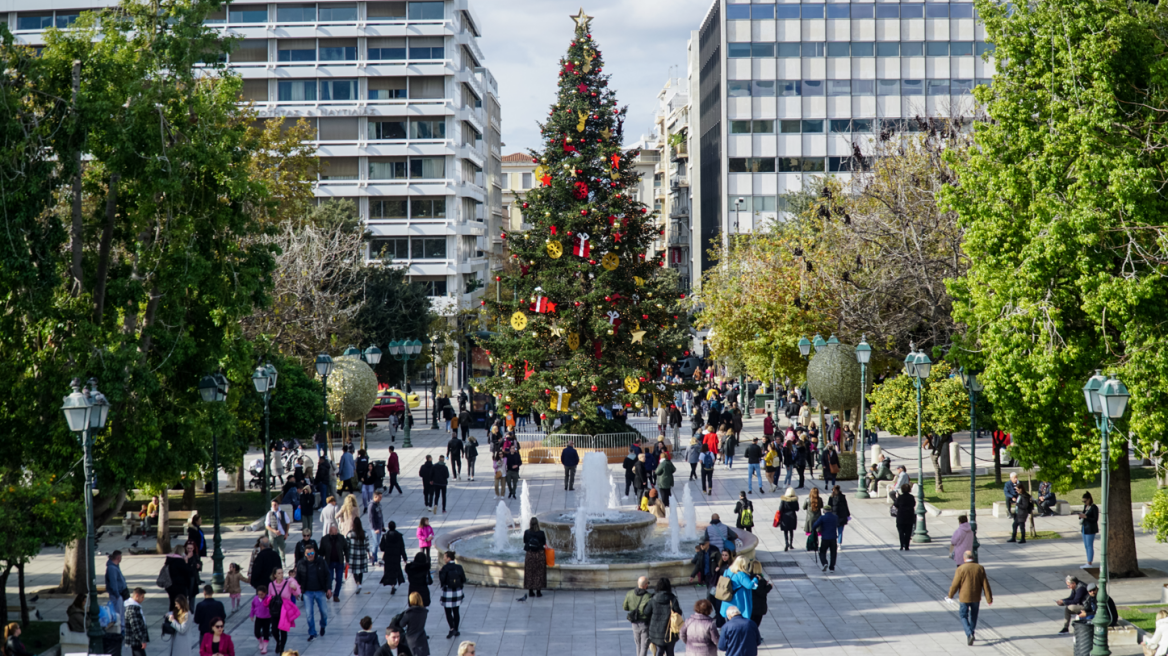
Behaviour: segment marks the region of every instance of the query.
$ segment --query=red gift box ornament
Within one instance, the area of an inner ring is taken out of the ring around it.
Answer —
[[[585,200],[588,196],[588,188],[586,183],[578,180],[574,185],[574,195],[577,200]]]
[[[620,313],[616,311],[608,311],[606,314],[610,323],[610,325],[614,330],[619,327],[621,321],[620,317]]]
[[[529,310],[536,313],[554,313],[556,304],[549,301],[543,294],[542,287],[536,287],[534,291],[538,294],[529,306]]]
[[[581,232],[575,235],[573,250],[573,254],[582,258],[589,258],[591,249],[590,236],[588,233]]]

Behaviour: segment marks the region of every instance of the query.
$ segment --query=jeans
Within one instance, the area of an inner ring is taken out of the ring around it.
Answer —
[[[830,490],[835,485],[837,480],[836,475],[831,473],[829,468],[828,469],[823,470],[823,479],[825,483],[825,489]]]
[[[519,472],[516,470],[509,470],[506,475],[506,479],[509,496],[515,499],[516,490],[519,479]]]
[[[835,570],[837,555],[838,543],[834,540],[828,539],[821,536],[819,550],[819,554],[821,565],[828,566],[831,570]],[[830,552],[830,563],[828,556]]]
[[[318,459],[325,455],[325,443],[321,442],[316,443]]]
[[[440,496],[441,498],[442,511],[446,512],[447,490],[447,486],[443,485],[444,486],[434,486],[433,491],[433,506],[438,506]]]
[[[434,496],[433,487],[427,482],[423,482],[424,505],[428,507],[432,506],[433,496]]]
[[[845,525],[841,524],[837,524],[837,542],[842,544],[842,540],[844,533]]]
[[[1016,533],[1021,529],[1021,538],[1020,542],[1026,542],[1026,521],[1027,517],[1018,513],[1016,513],[1012,523],[1011,538],[1013,541],[1016,537]]]
[[[967,636],[973,636],[976,629],[977,621],[979,610],[980,602],[968,603],[959,603],[959,615],[961,619],[964,630]]]
[[[753,484],[755,477],[757,477],[760,490],[760,492],[764,491],[762,474],[760,464],[758,463],[748,463],[748,490],[753,492]]]
[[[328,616],[326,604],[325,591],[305,591],[303,595],[308,616],[309,636],[316,636],[315,613],[314,606],[319,609],[321,620],[321,629],[324,630],[327,626],[327,622]]]
[[[373,530],[373,539],[369,546],[370,560],[371,564],[375,566],[378,562],[378,558],[380,539],[383,531]]]
[[[732,466],[733,458],[735,456],[728,454],[724,456],[724,461],[728,469],[733,467]]]
[[[449,419],[445,420],[445,429],[447,432],[451,432],[451,421],[452,420]]]
[[[371,484],[363,484],[361,489],[362,493],[362,507],[367,508],[372,503],[375,486]]]
[[[1088,563],[1093,563],[1094,557],[1094,541],[1098,534],[1090,534],[1082,533],[1082,536],[1087,558]]]
[[[473,479],[475,474],[475,463],[477,458],[472,458],[468,457],[467,460],[466,471],[469,478]]]
[[[334,586],[333,595],[334,598],[339,598],[339,594],[344,581],[345,564],[342,562],[329,562],[328,565],[330,577],[330,581]]]
[[[648,635],[648,623],[636,622],[631,624],[634,633],[635,651],[636,656],[647,656],[650,643]]]
[[[791,465],[786,465],[785,467],[786,473],[784,487],[790,487],[792,480],[792,476],[794,472],[794,467]]]
[[[697,480],[697,469],[698,463],[689,463],[691,469],[690,473],[689,480]]]
[[[630,487],[634,486],[635,477],[631,471],[625,471],[625,485],[624,496],[629,496]]]

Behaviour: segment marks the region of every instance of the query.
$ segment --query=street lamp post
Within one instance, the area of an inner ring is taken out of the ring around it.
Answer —
[[[922,403],[922,390],[923,382],[928,378],[932,364],[930,359],[922,352],[917,352],[914,344],[910,344],[911,353],[905,358],[905,373],[910,376],[913,380],[917,395],[918,445],[918,492],[916,513],[917,517],[916,527],[912,538],[913,542],[924,543],[932,542],[927,530],[924,500],[923,467]]]
[[[1089,379],[1083,390],[1089,409],[1095,416],[1097,426],[1101,432],[1101,481],[1102,497],[1100,507],[1100,528],[1101,537],[1100,560],[1100,573],[1098,579],[1098,609],[1092,622],[1094,626],[1093,646],[1090,656],[1110,656],[1107,633],[1111,618],[1107,607],[1108,563],[1107,556],[1108,534],[1109,472],[1109,434],[1112,420],[1122,418],[1130,395],[1125,385],[1113,375],[1106,379],[1098,369],[1095,375]]]
[[[979,544],[977,539],[976,506],[975,500],[976,488],[976,476],[976,402],[977,394],[983,390],[983,385],[977,378],[976,373],[964,366],[960,371],[960,377],[969,394],[970,404],[970,435],[971,439],[970,458],[970,495],[969,524],[973,538],[972,549],[974,560],[977,563]]]
[[[403,363],[403,400],[405,409],[404,422],[405,426],[403,448],[412,448],[410,427],[411,413],[409,404],[408,379],[408,362],[419,355],[422,349],[422,343],[418,340],[392,341],[388,347],[390,354],[397,360]]]
[[[867,480],[865,462],[865,413],[866,367],[870,359],[872,351],[863,334],[861,341],[855,348],[855,354],[861,369],[861,387],[859,428],[857,437],[859,457],[858,467],[859,471],[859,486],[855,496],[859,499],[870,499],[866,486]]]
[[[436,349],[436,344],[431,341],[430,346],[432,372],[430,390],[430,397],[433,399],[431,417],[431,430],[439,430],[439,426],[437,418],[437,413],[439,409],[437,405],[437,386]]]
[[[218,437],[216,432],[212,431],[213,443],[213,461],[212,480],[214,535],[213,540],[213,563],[212,584],[215,590],[221,592],[223,588],[224,580],[223,562],[224,558],[221,542],[221,518],[219,498],[219,476]],[[229,384],[225,376],[219,373],[202,377],[199,386],[199,392],[203,402],[214,403],[222,403],[226,400]]]
[[[269,363],[262,366],[257,366],[252,375],[252,381],[257,393],[263,394],[264,408],[264,466],[262,488],[262,497],[268,500],[270,492],[270,399],[271,393],[276,387],[278,372],[274,366]]]
[[[62,410],[71,432],[79,432],[84,454],[84,495],[86,510],[88,585],[87,593],[89,653],[100,653],[104,650],[103,641],[104,632],[99,621],[99,603],[97,597],[95,553],[96,555],[96,540],[93,491],[95,483],[93,451],[93,433],[105,428],[109,407],[106,398],[97,389],[97,379],[89,378],[89,389],[82,392],[78,378],[72,381],[73,392],[63,399]]]
[[[322,429],[329,450],[331,453],[331,440],[328,435],[329,429],[329,423],[327,403],[327,381],[334,368],[334,364],[332,358],[326,353],[320,353],[315,360],[315,368],[322,381],[322,396],[324,417]]]

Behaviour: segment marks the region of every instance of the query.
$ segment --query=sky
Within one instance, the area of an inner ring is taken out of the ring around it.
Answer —
[[[504,155],[542,146],[537,122],[546,116],[556,97],[559,61],[574,36],[574,22],[570,17],[581,9],[581,0],[470,0],[471,7],[481,23],[479,44],[485,58],[484,64],[498,81],[502,108]],[[625,144],[631,144],[644,134],[652,132],[658,94],[669,77],[686,77],[687,42],[691,31],[696,31],[713,0],[587,0],[583,8],[593,17],[591,31],[605,61],[604,72],[611,75],[610,87],[616,91],[619,104],[629,106],[629,117],[625,127]]]

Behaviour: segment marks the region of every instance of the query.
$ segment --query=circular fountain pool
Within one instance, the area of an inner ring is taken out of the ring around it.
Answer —
[[[586,553],[591,554],[609,554],[641,549],[645,541],[654,531],[656,517],[649,512],[610,510],[599,513],[586,513]],[[554,511],[543,513],[537,516],[540,526],[545,532],[549,545],[558,552],[573,551],[576,547],[576,534],[577,511]]]

